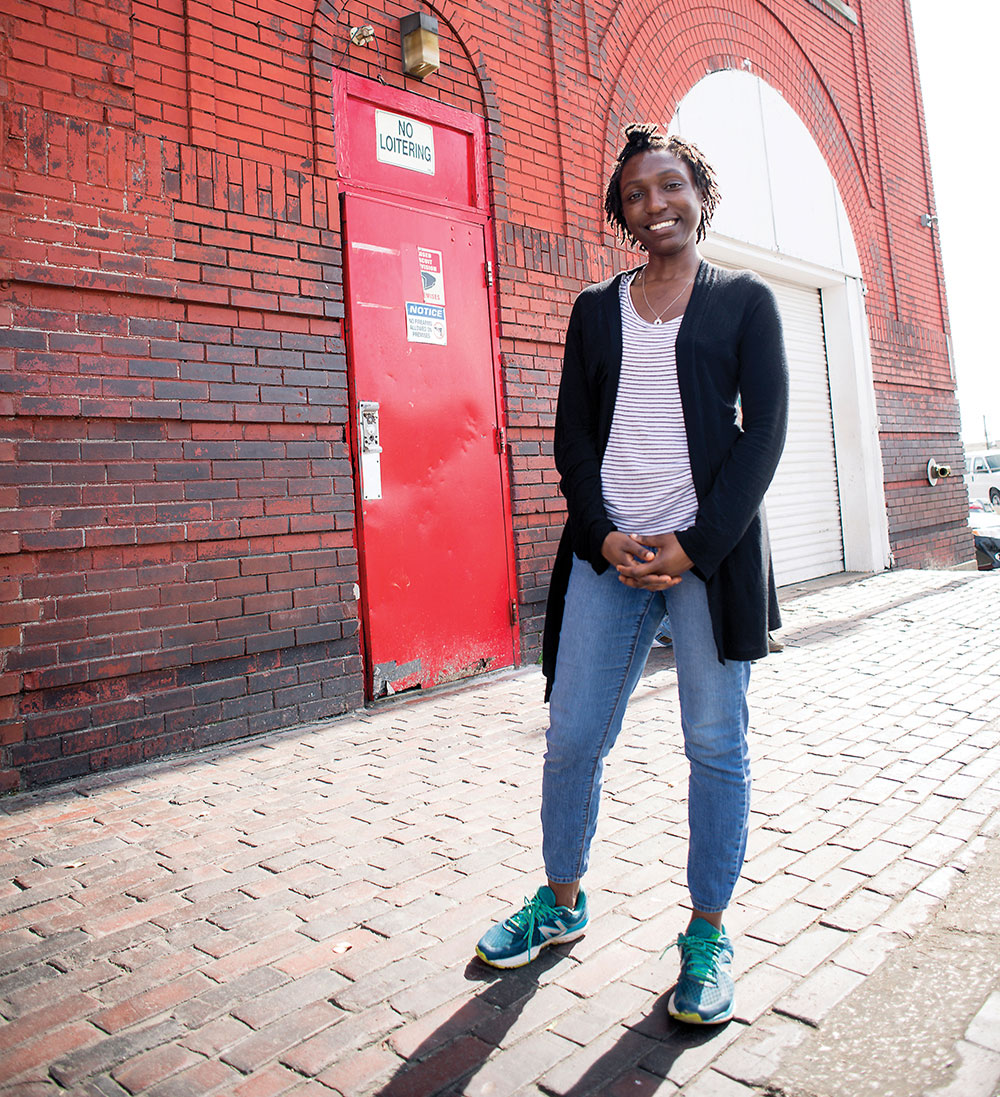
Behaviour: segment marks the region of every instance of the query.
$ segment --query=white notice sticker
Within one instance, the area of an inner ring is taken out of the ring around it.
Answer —
[[[406,117],[375,109],[376,153],[378,161],[430,175],[435,175],[434,131],[433,127]]]
[[[411,342],[439,345],[447,345],[447,337],[445,311],[443,307],[422,303],[406,302],[407,340]]]

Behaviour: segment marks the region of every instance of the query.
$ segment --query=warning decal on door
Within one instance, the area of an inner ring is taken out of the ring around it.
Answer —
[[[447,334],[445,312],[443,307],[431,304],[406,302],[407,341],[412,342],[447,346]]]
[[[442,255],[440,251],[417,247],[417,253],[424,298],[425,303],[445,306],[443,278]]]

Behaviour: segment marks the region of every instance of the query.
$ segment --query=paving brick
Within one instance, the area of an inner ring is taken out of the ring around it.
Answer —
[[[769,1017],[739,1033],[737,1037],[717,1058],[714,1064],[717,1070],[734,1080],[753,1087],[765,1087],[775,1073],[784,1052],[801,1042],[808,1030],[800,1024],[778,1017]]]
[[[389,1005],[402,1016],[418,1017],[456,999],[467,998],[480,987],[482,978],[488,978],[486,966],[475,960],[432,974],[428,979],[408,986],[389,998]]]
[[[85,1017],[99,1005],[92,996],[80,993],[74,993],[49,1005],[25,1014],[0,1026],[0,1054],[5,1056],[21,1043],[33,1039],[41,1032],[52,1029],[56,1029]]]
[[[638,1012],[649,1000],[649,992],[624,982],[610,984],[593,997],[566,1010],[550,1027],[552,1031],[565,1038],[583,1046]]]
[[[965,1034],[966,1040],[996,1052],[1000,1053],[1000,991],[994,991],[989,996],[970,1024]]]
[[[163,939],[155,939],[137,948],[164,949],[164,954],[134,968],[95,989],[94,994],[108,1008],[135,1000],[164,985],[196,974],[195,970],[205,961],[205,955],[193,948],[178,950],[170,948]],[[134,960],[137,949],[132,949],[129,957]],[[120,957],[115,955],[116,966],[120,965]]]
[[[229,1015],[215,1018],[183,1037],[182,1045],[206,1057],[218,1057],[222,1051],[246,1037],[252,1030],[246,1025]]]
[[[393,1052],[376,1047],[370,1047],[344,1060],[336,1062],[318,1076],[317,1081],[346,1097],[364,1092],[366,1087],[379,1083],[385,1083],[400,1069],[402,1062]]]
[[[632,928],[624,927],[626,931],[621,935],[621,939],[625,944],[649,952],[660,954],[664,949],[672,946],[678,935],[684,929],[685,914],[672,905],[666,909],[642,921],[631,920]]]
[[[886,913],[878,918],[876,924],[887,930],[905,933],[911,933],[929,920],[933,912],[940,904],[940,899],[916,890],[911,892],[899,903],[889,908]]]
[[[244,1074],[250,1074],[316,1033],[335,1024],[343,1015],[342,1011],[326,1002],[314,1002],[284,1015],[245,1037],[222,1052],[221,1059]]]
[[[192,1050],[176,1044],[167,1044],[136,1056],[126,1062],[111,1069],[111,1077],[130,1093],[137,1094],[152,1087],[155,1083],[196,1064],[204,1061],[203,1057]]]
[[[285,1097],[330,1097],[335,1091],[319,1082],[312,1080],[298,1082],[286,1091]],[[341,1095],[341,1097],[347,1097],[347,1095]]]
[[[119,1005],[93,1013],[91,1020],[106,1032],[112,1034],[151,1018],[197,996],[201,992],[213,984],[201,972],[192,972],[182,978],[156,986],[143,993],[135,995]]]
[[[78,1041],[75,1049],[66,1054],[57,1046],[51,1047],[46,1057],[50,1060],[49,1072],[60,1085],[69,1088],[91,1076],[105,1072],[143,1052],[175,1040],[181,1035],[181,1027],[173,1020],[166,1020],[144,1028],[109,1037],[94,1039],[95,1030],[90,1026],[66,1026],[60,1031],[58,1043],[62,1043],[71,1032],[87,1039]]]
[[[352,980],[363,979],[402,958],[419,953],[425,946],[436,943],[433,938],[419,930],[413,930],[386,938],[360,927],[357,931],[341,934],[339,940],[351,944],[351,948],[344,952],[334,952],[330,960],[330,966],[340,974]]]
[[[89,1080],[76,1090],[73,1095],[81,1097],[129,1097],[128,1091],[117,1083],[113,1078],[105,1074]]]
[[[572,943],[571,954],[575,960],[582,963],[600,953],[619,940],[624,935],[635,929],[638,924],[635,919],[619,912],[613,910],[601,913],[599,917],[592,918],[583,937]]]
[[[547,1045],[548,1049],[556,1064],[551,1069],[539,1071],[541,1089],[561,1097],[570,1093],[584,1095],[601,1093],[621,1074],[638,1066],[650,1052],[654,1045],[654,1040],[629,1028],[616,1027],[582,1048],[567,1041]],[[555,1040],[560,1040],[553,1034],[541,1034]]]
[[[230,1093],[240,1081],[240,1074],[219,1061],[205,1060],[158,1082],[145,1091],[148,1097],[189,1097],[193,1094],[208,1094],[217,1090]]]
[[[630,971],[647,958],[647,953],[618,941],[611,944],[577,966],[558,976],[557,981],[559,985],[575,994],[585,998],[592,996],[611,981],[625,978]]]
[[[287,977],[268,967],[260,967],[245,973],[224,984],[214,984],[194,997],[178,1005],[173,1012],[174,1017],[187,1028],[198,1028],[211,1019],[234,1008],[244,1000],[266,992],[286,982]]]
[[[869,876],[873,876],[882,871],[906,853],[905,848],[895,843],[878,839],[863,847],[843,862],[843,868]]]
[[[957,852],[963,845],[963,840],[935,832],[913,846],[907,853],[907,858],[935,868],[947,862],[948,858]]]
[[[266,903],[242,904],[214,917],[216,932],[207,933],[198,940],[196,947],[206,955],[220,959],[250,945],[299,928],[302,922],[288,910],[266,910]]]
[[[322,999],[329,999],[339,990],[349,985],[349,981],[339,973],[327,970],[320,970],[261,994],[248,1001],[240,1002],[230,1011],[234,1017],[255,1029],[261,1028]]]
[[[494,1094],[506,1093],[520,1097],[539,1097],[548,1092],[525,1080],[543,1071],[561,1058],[572,1045],[547,1032],[542,1032],[530,1037],[515,1048],[496,1054],[472,1075],[465,1083],[448,1092],[456,1097],[487,1097]],[[530,1067],[533,1061],[535,1068]]]
[[[347,1015],[330,1027],[307,1039],[280,1055],[280,1061],[291,1069],[310,1077],[320,1075],[344,1057],[350,1057],[391,1033],[403,1023],[403,1019],[382,1001],[374,1006],[357,1014]],[[334,1085],[329,1076],[324,1082]]]
[[[551,984],[530,992],[483,1021],[475,1030],[477,1036],[497,1047],[508,1048],[516,1046],[530,1034],[543,1027],[553,1028],[556,1019],[573,1009],[577,1000],[573,995],[556,984]]]
[[[823,925],[847,931],[856,931],[878,921],[881,916],[891,905],[891,900],[874,892],[865,890],[855,894],[851,898],[823,916],[821,920]]]
[[[4,1078],[15,1079],[31,1074],[35,1079],[49,1074],[49,1065],[55,1058],[56,1066],[51,1072],[58,1082],[65,1076],[57,1072],[62,1064],[74,1061],[74,1057],[83,1057],[94,1039],[94,1028],[87,1023],[80,1021],[63,1025],[53,1031],[47,1031],[33,1039],[20,1042],[4,1055]]]
[[[379,1089],[379,1094],[385,1097],[429,1097],[450,1084],[464,1078],[471,1072],[477,1072],[494,1049],[488,1044],[467,1034],[445,1044],[418,1061],[403,1062],[395,1072]]]
[[[668,1080],[682,1089],[713,1062],[731,1042],[739,1038],[744,1029],[743,1025],[733,1022],[720,1026],[689,1026],[673,1021],[666,1012],[666,999],[662,998],[640,1020],[628,1022],[629,1027],[650,1037],[652,1041],[640,1064],[642,1068]]]
[[[755,1091],[710,1068],[693,1081],[684,1087],[685,1097],[755,1097]]]
[[[749,1024],[755,1021],[771,1008],[779,998],[783,997],[797,980],[794,974],[777,966],[772,962],[757,965],[736,981],[734,1018],[738,1021]]]
[[[821,876],[798,894],[797,898],[799,902],[824,910],[830,909],[851,893],[868,883],[869,878],[859,873],[840,868],[835,868]]]
[[[747,905],[754,906],[764,911],[772,912],[784,905],[804,891],[808,885],[802,877],[786,873],[781,873],[740,893],[740,903]]]
[[[364,922],[367,929],[384,936],[392,936],[422,926],[437,915],[455,910],[459,902],[450,896],[436,895],[432,894],[421,899],[416,899],[403,906],[398,906]]]
[[[958,1059],[951,1081],[943,1086],[925,1091],[927,1097],[993,1097],[1000,1082],[1000,1053],[966,1041],[960,1041],[956,1048]]]
[[[930,873],[928,867],[903,857],[869,879],[867,887],[881,894],[887,895],[894,899],[901,899],[921,884]]]
[[[786,944],[819,918],[818,911],[813,907],[794,901],[785,905],[754,924],[748,935],[778,944]]]
[[[779,999],[774,1007],[777,1012],[796,1018],[810,1025],[816,1026],[838,1002],[862,983],[865,976],[832,962],[828,962],[799,984],[788,994]]]
[[[61,960],[45,966],[24,969],[0,980],[0,997],[6,1002],[5,1013],[11,1017],[19,1017],[36,1010],[41,999],[54,1003],[62,998],[78,993],[90,993],[97,987],[121,975],[121,969],[105,959],[88,963],[78,968],[63,969]]]
[[[296,1091],[302,1082],[301,1076],[278,1064],[271,1064],[239,1082],[226,1092],[226,1097],[274,1097]]]
[[[363,976],[349,986],[334,994],[334,1002],[343,1009],[355,1011],[364,1009],[382,1000],[395,991],[428,978],[440,970],[421,956],[416,955],[405,957],[385,967],[380,968],[370,976]]]
[[[907,934],[889,931],[877,926],[870,926],[853,935],[849,943],[839,950],[836,956],[837,964],[864,975],[871,975],[893,949],[907,940]]]
[[[676,1088],[670,1083],[644,1070],[634,1069],[626,1072],[614,1081],[607,1090],[607,1097],[652,1097],[655,1093],[663,1097],[667,1094],[677,1092]]]
[[[293,952],[301,942],[301,935],[294,931],[287,930],[240,948],[204,965],[201,970],[205,976],[217,982],[224,982],[243,975],[248,969],[260,968]]]
[[[497,1007],[477,996],[464,1000],[453,1000],[402,1024],[392,1032],[388,1039],[391,1047],[403,1058],[407,1060],[424,1058],[430,1052],[465,1032],[473,1032],[482,1039],[479,1029],[494,1020],[498,1012]]]
[[[783,872],[797,860],[799,855],[797,851],[780,845],[775,845],[745,862],[742,878],[755,883],[762,883],[770,879],[777,874]]]

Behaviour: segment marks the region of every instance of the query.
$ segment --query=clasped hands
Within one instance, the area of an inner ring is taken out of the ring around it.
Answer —
[[[693,563],[684,551],[673,533],[654,535],[630,535],[615,530],[605,537],[602,547],[602,554],[617,570],[620,581],[633,588],[661,591],[676,585],[681,581],[681,575],[692,567]]]

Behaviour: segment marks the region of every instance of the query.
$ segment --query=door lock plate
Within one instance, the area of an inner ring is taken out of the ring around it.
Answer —
[[[382,493],[380,459],[382,448],[379,436],[379,403],[372,401],[359,401],[358,422],[359,455],[361,468],[362,496],[364,500],[382,499]]]

